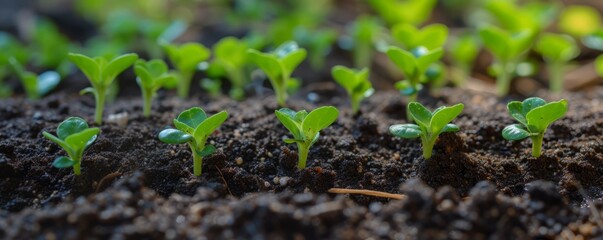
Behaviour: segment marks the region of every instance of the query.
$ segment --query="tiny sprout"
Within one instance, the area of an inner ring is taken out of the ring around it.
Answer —
[[[368,80],[369,74],[368,67],[358,71],[342,66],[335,66],[332,70],[332,74],[336,82],[344,88],[347,92],[350,97],[351,104],[354,115],[359,111],[360,103],[362,100],[370,96],[374,93],[371,82]]]
[[[246,52],[248,48],[247,42],[233,37],[227,37],[222,39],[217,43],[213,47],[214,56],[207,72],[211,77],[219,77],[226,76],[231,84],[231,89],[229,93],[229,96],[240,101],[244,96],[244,86],[250,81],[246,76],[245,68],[248,63]],[[210,92],[215,92],[219,93],[221,84],[216,80],[206,80],[204,79],[201,84],[206,89],[210,89]]]
[[[310,147],[319,139],[320,131],[335,122],[339,114],[337,108],[330,106],[324,106],[315,109],[309,113],[304,110],[297,112],[287,108],[282,108],[274,112],[275,113],[280,122],[289,130],[294,137],[293,139],[284,139],[286,143],[297,143],[299,153],[298,168],[302,169],[306,167],[306,163]]]
[[[392,27],[391,33],[393,38],[397,41],[402,44],[405,49],[415,49],[419,47],[424,47],[430,50],[442,47],[446,41],[448,34],[448,29],[445,25],[439,24],[434,24],[428,25],[420,29],[411,24],[405,23],[400,23]]]
[[[258,66],[266,74],[270,81],[276,94],[277,102],[280,106],[285,106],[287,97],[287,89],[292,83],[291,74],[295,69],[305,58],[307,54],[305,49],[299,48],[296,42],[291,41],[282,44],[272,52],[267,53],[263,53],[253,49],[248,50],[248,56],[251,62]]]
[[[199,43],[188,43],[178,46],[165,43],[164,48],[170,61],[179,72],[179,79],[177,87],[178,96],[181,98],[185,98],[189,96],[189,91],[192,79],[195,72],[198,68],[198,64],[208,59],[211,51],[201,44]]]
[[[345,46],[346,48],[352,50],[354,65],[357,68],[366,68],[370,67],[375,50],[374,44],[381,30],[381,26],[379,22],[376,18],[368,16],[360,16],[348,27],[348,33],[351,37],[349,46]]]
[[[106,95],[109,89],[117,76],[118,75],[133,64],[138,59],[137,55],[132,53],[119,56],[111,60],[101,57],[92,58],[79,54],[69,53],[70,60],[86,75],[92,86],[84,89],[80,91],[80,94],[90,93],[94,95],[96,104],[95,119],[95,123],[100,124],[102,123],[102,118]]]
[[[38,99],[49,92],[57,86],[60,82],[61,77],[57,72],[53,71],[47,71],[39,75],[32,72],[26,71],[22,65],[15,58],[11,57],[9,60],[9,62],[15,72],[20,79],[23,85],[28,98],[34,100]]]
[[[569,36],[550,33],[544,33],[536,43],[535,50],[542,55],[547,64],[550,88],[553,92],[560,92],[563,87],[563,80],[564,70],[568,62],[577,57],[580,51],[574,40]]]
[[[497,76],[496,85],[497,93],[500,97],[508,94],[513,74],[516,70],[518,65],[521,61],[525,52],[530,48],[533,37],[533,33],[528,30],[513,34],[496,27],[488,25],[479,29],[479,34],[483,43],[487,49],[491,52],[495,59],[495,64],[499,67],[500,71]]]
[[[228,115],[227,111],[222,111],[208,118],[206,114],[200,107],[194,107],[180,113],[178,117],[172,121],[177,129],[169,128],[164,130],[159,133],[158,138],[163,142],[170,144],[178,144],[187,143],[190,147],[193,158],[193,168],[195,176],[200,176],[202,172],[202,158],[215,152],[216,148],[212,145],[206,145],[208,137],[227,119]]]
[[[143,116],[148,118],[150,116],[151,108],[151,103],[152,99],[155,94],[166,82],[173,81],[176,77],[172,74],[168,73],[168,68],[166,64],[163,60],[158,59],[154,59],[149,61],[145,61],[141,59],[135,63],[134,70],[137,76],[138,76],[136,80],[137,83],[141,89],[143,100]]]
[[[60,123],[56,131],[58,136],[55,136],[45,131],[43,132],[43,136],[61,146],[67,153],[69,157],[62,156],[55,159],[52,165],[57,168],[64,168],[73,167],[74,175],[80,175],[80,166],[83,153],[96,139],[99,132],[99,128],[89,128],[85,120],[78,117],[70,117]]]
[[[458,72],[459,73],[453,76],[453,80],[456,85],[461,86],[465,84],[466,80],[471,74],[471,69],[473,65],[474,61],[477,56],[479,52],[479,43],[478,39],[471,34],[467,34],[452,40],[448,51],[451,63]]]
[[[416,101],[417,95],[418,93],[423,87],[422,83],[428,82],[431,78],[427,73],[431,66],[439,60],[443,54],[443,50],[440,48],[430,50],[424,47],[417,47],[410,52],[394,46],[391,46],[387,51],[387,55],[390,59],[403,73],[406,79],[397,83],[396,84],[396,88],[404,95],[409,97],[409,102]],[[411,119],[409,112],[406,119]]]
[[[423,157],[428,160],[432,155],[433,147],[439,135],[444,132],[455,132],[459,131],[459,127],[457,125],[449,123],[461,113],[464,107],[462,103],[457,104],[450,107],[442,106],[431,112],[418,102],[410,102],[408,105],[408,111],[417,124],[400,124],[389,126],[390,133],[398,137],[410,139],[420,137],[422,142],[423,150]]]
[[[518,101],[513,101],[508,103],[507,108],[511,116],[517,120],[521,124],[513,124],[505,127],[502,132],[502,136],[508,140],[521,140],[529,137],[532,141],[532,156],[537,157],[541,156],[542,141],[546,130],[550,124],[564,116],[568,108],[567,101],[563,99],[559,101],[547,103],[541,98],[534,97],[526,99],[522,102]]]

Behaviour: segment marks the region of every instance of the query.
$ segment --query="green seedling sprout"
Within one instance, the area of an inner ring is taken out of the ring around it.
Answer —
[[[442,47],[446,41],[448,34],[448,29],[445,25],[441,24],[431,24],[426,26],[422,28],[418,28],[413,25],[406,23],[401,23],[392,27],[391,34],[394,39],[403,46],[403,48],[411,51],[419,47],[424,47],[430,50]]]
[[[42,133],[44,137],[54,142],[64,149],[67,153],[69,157],[61,156],[55,159],[52,165],[57,168],[64,168],[73,167],[74,175],[80,175],[80,167],[83,154],[86,149],[95,141],[100,130],[99,128],[89,128],[86,121],[78,117],[70,117],[60,123],[56,131],[57,137],[45,131]]]
[[[356,70],[341,66],[337,66],[333,67],[332,72],[333,77],[337,83],[343,87],[349,95],[352,107],[352,111],[354,114],[358,113],[361,101],[366,98],[370,96],[374,93],[371,82],[368,80],[369,74],[368,67],[361,70]]]
[[[248,62],[246,50],[249,48],[246,41],[231,37],[227,37],[222,39],[217,43],[213,47],[214,56],[207,72],[210,77],[220,77],[225,76],[230,81],[231,85],[229,96],[237,100],[243,99],[244,95],[244,87],[250,81],[246,76],[246,66]],[[205,86],[211,88],[216,86],[216,82],[207,82],[206,80]],[[219,91],[220,84],[218,85],[218,93]]]
[[[170,61],[178,71],[180,79],[179,79],[177,87],[178,96],[183,99],[188,97],[193,76],[198,67],[199,63],[206,60],[210,57],[210,50],[201,44],[199,43],[188,43],[178,46],[165,43],[164,48]]]
[[[535,50],[542,55],[547,65],[550,88],[553,92],[561,92],[563,88],[563,80],[566,64],[579,55],[580,50],[575,41],[569,36],[550,33],[544,33],[535,45]]]
[[[337,108],[330,106],[324,106],[315,109],[309,113],[307,111],[303,110],[296,112],[287,108],[282,108],[274,112],[275,113],[280,122],[290,131],[294,138],[283,140],[287,143],[296,143],[298,148],[298,168],[302,169],[306,167],[306,163],[310,147],[319,139],[320,133],[321,130],[329,126],[336,121],[339,114]]]
[[[306,47],[308,50],[308,59],[311,67],[316,70],[320,70],[325,66],[326,56],[331,52],[332,46],[337,39],[337,33],[332,29],[315,29],[303,27],[296,27],[294,33],[294,39],[299,42],[300,45]]]
[[[291,41],[282,44],[272,52],[267,53],[263,53],[253,49],[248,50],[248,56],[251,62],[258,66],[267,76],[271,83],[276,95],[278,105],[285,106],[287,97],[287,87],[291,85],[292,80],[290,75],[295,69],[305,58],[307,54],[305,49],[299,48],[296,42]]]
[[[354,65],[357,68],[369,68],[374,54],[375,48],[374,44],[381,30],[381,27],[378,21],[373,17],[365,16],[361,16],[347,28],[351,39],[351,44],[346,48],[351,50],[353,55]]]
[[[16,59],[11,57],[9,60],[10,64],[17,75],[21,81],[23,85],[28,98],[33,100],[37,100],[49,92],[53,89],[60,83],[61,77],[57,72],[53,71],[47,71],[39,75],[32,72],[26,71],[22,65]]]
[[[101,124],[106,95],[108,90],[118,75],[133,64],[138,59],[137,55],[132,53],[119,56],[110,60],[106,58],[102,57],[91,58],[80,54],[69,53],[69,57],[72,62],[86,75],[92,86],[84,89],[80,91],[80,94],[90,93],[94,95],[96,104],[95,119],[95,124]]]
[[[390,46],[386,53],[389,58],[403,73],[406,79],[397,83],[396,82],[396,87],[403,95],[408,96],[410,102],[416,101],[418,92],[423,88],[423,83],[427,82],[431,77],[427,73],[428,69],[442,57],[444,51],[440,48],[429,50],[424,47],[417,47],[411,52],[407,51],[395,46]],[[409,121],[412,119],[410,113],[407,112],[407,118]]]
[[[163,60],[158,59],[154,59],[149,61],[145,61],[141,59],[135,63],[134,70],[137,76],[138,76],[136,80],[137,83],[141,89],[143,101],[143,116],[149,118],[151,111],[151,106],[152,98],[160,88],[162,88],[165,83],[171,81],[175,81],[176,77],[168,72],[168,68],[166,64]]]
[[[544,134],[548,126],[565,115],[568,109],[568,105],[567,101],[563,99],[559,101],[547,103],[541,98],[533,97],[527,99],[522,102],[518,101],[513,101],[506,104],[510,115],[520,123],[506,126],[502,132],[502,136],[508,140],[521,140],[529,137],[532,141],[532,156],[537,157],[541,156],[541,151]]]
[[[202,172],[202,158],[215,152],[216,148],[212,145],[207,145],[207,139],[228,117],[228,113],[224,111],[219,112],[209,118],[204,111],[198,107],[194,107],[180,113],[178,117],[172,121],[177,129],[170,128],[161,131],[158,136],[161,141],[170,144],[180,144],[187,143],[190,147],[193,158],[193,170],[195,176],[200,176]]]
[[[560,6],[554,2],[539,2],[535,1],[527,2],[523,2],[520,6],[516,1],[498,0],[493,1],[489,1],[484,4],[484,9],[495,19],[497,23],[505,29],[515,32],[525,30],[530,30],[536,33],[538,33],[547,28],[553,21],[557,15]]]
[[[431,13],[437,2],[436,0],[369,0],[368,2],[377,13],[381,17],[390,25],[394,25],[398,23],[407,23],[415,25],[419,25],[425,21],[430,17]]]
[[[518,65],[522,60],[523,56],[531,46],[533,35],[531,31],[523,31],[518,33],[512,34],[494,26],[489,25],[479,29],[479,34],[483,43],[487,49],[491,52],[495,59],[495,65],[498,66],[499,70],[496,82],[496,88],[498,96],[503,96],[508,94],[514,71],[515,72]]]
[[[423,157],[428,160],[432,155],[433,146],[441,133],[448,132],[456,132],[460,129],[457,125],[449,123],[461,113],[464,107],[462,103],[457,104],[450,107],[443,106],[438,108],[432,112],[419,103],[417,102],[409,102],[407,110],[417,124],[402,124],[392,125],[389,129],[390,133],[398,137],[410,139],[420,137],[421,139],[423,150]]]
[[[454,83],[458,86],[462,86],[466,84],[466,79],[470,77],[471,73],[471,69],[476,58],[479,52],[479,41],[471,34],[467,34],[452,40],[448,51],[451,62],[458,74],[456,74],[453,78]]]

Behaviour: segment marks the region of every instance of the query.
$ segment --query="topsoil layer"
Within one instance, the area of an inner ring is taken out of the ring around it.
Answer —
[[[406,122],[405,101],[397,92],[380,92],[366,101],[359,116],[351,116],[346,103],[345,95],[331,87],[325,87],[314,102],[303,101],[303,93],[289,101],[293,109],[311,109],[323,105],[334,105],[343,110],[337,122],[322,132],[320,140],[311,148],[307,169],[297,170],[296,147],[282,142],[289,134],[274,115],[276,105],[273,97],[254,97],[241,102],[203,97],[183,101],[163,94],[154,102],[153,115],[148,119],[142,118],[140,97],[122,97],[107,106],[100,136],[84,155],[81,176],[74,176],[71,170],[50,167],[54,158],[65,154],[60,147],[42,137],[43,130],[54,133],[58,123],[70,116],[80,116],[91,122],[95,104],[91,97],[59,92],[35,102],[17,98],[0,101],[0,238],[34,239],[124,238],[128,239],[230,238],[248,239],[389,238],[513,239],[567,237],[603,238],[603,222],[600,217],[603,206],[603,89],[554,96],[541,94],[547,101],[567,98],[570,108],[567,116],[551,125],[546,133],[541,158],[531,157],[531,141],[508,142],[502,138],[500,131],[514,120],[506,112],[505,103],[511,100],[464,90],[445,89],[432,97],[420,96],[420,101],[431,108],[463,102],[466,110],[453,122],[461,127],[461,132],[442,134],[434,149],[434,156],[427,161],[423,159],[419,140],[406,140],[391,136],[387,130],[390,125]],[[225,109],[231,116],[209,140],[219,149],[216,153],[204,159],[202,177],[193,177],[191,153],[186,145],[170,145],[160,142],[156,137],[182,110],[198,105],[211,114]],[[325,193],[332,187],[374,190],[406,194],[406,200],[389,200],[377,197],[336,195]],[[123,113],[120,124],[106,121],[111,113]]]

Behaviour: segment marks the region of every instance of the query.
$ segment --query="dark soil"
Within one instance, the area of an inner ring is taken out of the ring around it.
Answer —
[[[58,146],[42,137],[42,131],[54,132],[57,125],[68,116],[80,116],[91,122],[94,109],[93,98],[66,91],[55,93],[37,102],[16,98],[0,101],[0,238],[31,239],[35,238],[60,239],[100,238],[135,239],[233,238],[246,239],[392,238],[514,239],[566,237],[603,238],[603,223],[600,218],[603,202],[603,88],[557,96],[539,94],[547,100],[568,99],[570,107],[567,117],[553,124],[546,133],[543,154],[539,159],[530,156],[530,141],[508,142],[500,136],[501,129],[513,121],[506,111],[505,103],[511,99],[501,100],[493,96],[464,90],[445,89],[431,97],[423,96],[420,101],[432,108],[444,104],[465,103],[465,110],[454,122],[462,128],[461,132],[443,134],[434,148],[434,156],[428,161],[422,159],[420,141],[399,139],[391,136],[387,130],[390,125],[405,122],[405,101],[397,92],[379,92],[364,103],[361,116],[351,116],[342,93],[334,88],[322,88],[318,101],[311,103],[303,100],[307,91],[299,94],[289,101],[293,109],[312,109],[320,105],[335,105],[343,109],[338,122],[323,131],[320,140],[311,149],[307,169],[296,170],[296,147],[282,142],[288,133],[274,115],[276,105],[273,97],[253,97],[241,102],[220,98],[197,97],[183,101],[163,92],[155,102],[153,116],[148,119],[142,118],[140,98],[123,96],[108,105],[104,115],[127,113],[127,126],[106,122],[101,127],[101,134],[84,156],[81,176],[74,176],[71,170],[51,168],[51,161],[65,153]],[[170,125],[179,112],[193,106],[200,106],[211,114],[221,110],[228,110],[230,117],[210,140],[218,147],[218,152],[204,159],[202,177],[193,177],[191,154],[186,145],[167,145],[157,139],[158,132]],[[363,196],[339,196],[325,193],[331,187],[365,189],[407,194],[408,199],[402,201]]]

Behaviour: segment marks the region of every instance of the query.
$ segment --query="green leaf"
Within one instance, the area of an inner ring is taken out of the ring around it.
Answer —
[[[246,55],[246,51],[248,47],[246,42],[233,37],[224,37],[217,43],[213,47],[214,51],[215,59],[218,59],[222,61],[226,61],[238,68],[242,66],[246,63],[247,59]]]
[[[524,139],[530,136],[530,133],[526,130],[525,130],[523,126],[519,124],[514,124],[506,126],[503,130],[502,133],[503,138],[507,139],[508,140],[519,140]]]
[[[283,141],[288,144],[297,143],[304,143],[304,140],[292,139],[284,139]]]
[[[526,116],[527,118],[527,114],[534,109],[538,107],[542,106],[546,104],[546,101],[540,98],[536,97],[530,97],[532,98],[525,99],[522,103],[522,115]]]
[[[86,88],[85,88],[81,90],[80,90],[79,94],[81,95],[88,94],[92,94],[96,96],[96,94],[98,94],[97,90],[92,87],[88,87]]]
[[[215,146],[211,145],[207,145],[199,152],[197,152],[198,155],[202,157],[205,157],[210,155],[214,153],[216,150]]]
[[[305,136],[309,138],[314,138],[314,135],[323,129],[327,127],[336,121],[338,116],[339,112],[336,107],[328,106],[324,106],[316,109],[310,112],[305,118],[302,123],[302,129]]]
[[[457,39],[452,42],[452,47],[448,50],[450,51],[450,55],[454,60],[460,64],[470,65],[478,55],[480,46],[476,38],[472,35],[464,35]]]
[[[65,140],[65,141],[74,151],[78,151],[78,149],[84,149],[91,144],[96,140],[96,135],[100,132],[100,128],[89,128],[68,136]]]
[[[178,70],[185,72],[190,72],[195,71],[199,63],[203,61],[208,59],[211,53],[206,47],[199,43],[186,43],[180,46],[170,45],[166,45],[165,48],[171,62],[175,65]]]
[[[512,101],[507,104],[507,108],[511,116],[525,126],[527,126],[527,121],[525,118],[525,114],[523,113],[523,109],[522,102],[516,101]]]
[[[389,129],[390,133],[398,137],[411,139],[409,138],[415,138],[419,137],[423,135],[423,133],[418,125],[412,124],[399,124],[395,125],[391,125]]]
[[[228,117],[228,113],[225,111],[221,111],[206,119],[195,129],[193,136],[197,139],[207,136],[211,135]]]
[[[408,105],[407,109],[414,120],[421,126],[427,129],[432,118],[432,113],[426,108],[421,104],[417,102],[410,102]]]
[[[68,137],[72,135],[80,132],[83,131],[89,127],[87,123],[84,119],[77,117],[70,117],[65,120],[58,125],[57,130],[57,135],[61,140],[65,140]]]
[[[569,61],[578,56],[579,50],[574,40],[570,36],[558,34],[550,33],[545,33],[541,35],[541,36],[537,43],[536,42],[535,50],[543,56],[547,62],[560,62],[564,63]]]
[[[461,103],[449,107],[445,107],[439,110],[434,112],[429,125],[430,127],[430,132],[435,134],[439,134],[445,126],[458,116],[462,111],[464,109],[464,105]]]
[[[68,57],[87,77],[90,81],[91,82],[95,84],[101,84],[100,67],[98,63],[94,60],[91,58],[81,54],[69,53]]]
[[[301,62],[306,58],[307,54],[306,50],[304,49],[299,49],[295,51],[294,51],[282,58],[282,63],[284,68],[286,72],[283,74],[287,75],[290,75]]]
[[[280,109],[275,111],[275,115],[276,115],[278,120],[288,129],[297,140],[303,140],[304,136],[301,133],[301,122],[296,120],[296,112],[290,109],[286,108],[282,108]]]
[[[395,83],[395,88],[400,91],[401,94],[405,96],[409,96],[414,94],[418,92],[422,89],[422,85],[421,84],[417,84],[416,87],[408,80],[402,80],[404,81],[399,81]]]
[[[440,131],[443,132],[458,132],[460,129],[460,127],[454,124],[448,124]]]
[[[566,113],[568,109],[567,101],[563,99],[556,102],[551,102],[533,109],[527,113],[526,117],[529,127],[534,126],[540,132],[544,132],[550,124],[559,119],[563,117]]]
[[[194,107],[181,112],[178,116],[173,122],[176,127],[177,128],[182,131],[192,134],[197,127],[204,121],[207,119],[207,116],[203,109],[198,107]]]
[[[387,55],[394,64],[400,69],[401,69],[404,74],[408,77],[413,75],[416,67],[417,67],[417,63],[415,62],[415,58],[411,53],[401,49],[397,47],[391,46],[393,47],[389,47],[386,53]]]
[[[42,134],[43,134],[43,136],[55,143],[57,144],[67,152],[71,152],[73,151],[71,147],[66,143],[62,140],[49,133],[44,131]]]
[[[158,138],[163,142],[170,144],[180,144],[188,142],[192,140],[193,136],[182,131],[175,129],[167,129],[163,130],[159,133]]]
[[[494,56],[504,62],[508,61],[510,57],[510,51],[512,51],[511,42],[511,38],[508,33],[496,27],[488,25],[479,29],[479,34],[486,48],[492,52]]]
[[[53,71],[47,71],[40,74],[37,78],[37,91],[39,95],[44,95],[49,92],[57,86],[60,82],[61,78],[59,74],[57,72]]]
[[[278,80],[280,75],[283,74],[278,60],[275,56],[265,53],[260,52],[254,49],[249,49],[247,52],[249,58],[251,62],[258,66],[261,70],[265,72],[268,77],[273,80]]]
[[[73,166],[76,162],[72,160],[67,157],[62,156],[57,158],[53,161],[52,165],[57,168],[68,168]]]
[[[133,64],[138,58],[138,54],[131,53],[129,54],[125,54],[117,57],[109,62],[103,70],[102,68],[102,79],[104,86],[109,86],[118,75]]]
[[[443,55],[443,51],[440,47],[436,49],[432,50],[428,53],[416,59],[416,66],[420,74],[424,74],[430,65],[438,61]]]

